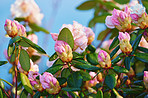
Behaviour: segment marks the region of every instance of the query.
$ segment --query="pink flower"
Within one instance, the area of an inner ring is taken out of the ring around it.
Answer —
[[[28,75],[28,79],[29,79],[32,86],[35,86],[33,85],[38,84],[37,79],[36,81],[36,77],[40,75],[38,72],[29,71]]]
[[[43,75],[40,75],[40,81],[41,83],[43,88],[47,90],[46,91],[50,94],[57,94],[61,88],[60,89],[59,83],[55,77],[53,77],[53,75],[51,73],[45,72],[44,71]]]
[[[111,67],[111,63],[110,56],[106,51],[102,50],[100,50],[98,54],[98,61],[101,66],[101,67],[106,68]]]
[[[119,41],[123,40],[128,39],[129,42],[130,40],[130,36],[126,31],[125,34],[123,32],[119,32],[119,37],[118,35]]]
[[[62,61],[67,62],[71,61],[73,57],[72,53],[72,49],[71,48],[66,42],[62,41],[56,41],[55,46],[54,48],[57,53],[59,57]]]
[[[144,77],[143,78],[144,84],[147,90],[148,88],[148,71],[144,71]]]
[[[84,31],[86,34],[88,41],[87,45],[88,43],[88,45],[91,44],[95,37],[95,35],[92,29],[88,27],[84,27]]]
[[[131,28],[131,21],[130,12],[130,8],[129,10],[127,6],[124,11],[122,11],[114,9],[112,13],[112,16],[107,16],[105,22],[105,23],[109,29],[110,27],[111,29],[116,27],[118,29],[121,31],[126,32],[124,31],[129,31]]]
[[[51,35],[54,41],[57,41],[58,37],[58,34],[56,33],[51,33]]]
[[[95,85],[100,82],[96,79],[98,78],[96,76],[94,79],[89,81],[90,84],[95,84]],[[92,78],[97,74],[95,72],[91,72],[89,73],[91,77]]]
[[[130,43],[130,35],[129,34],[125,32],[125,35],[123,32],[119,32],[119,34],[118,38],[120,42],[120,48],[122,52],[128,54],[132,52],[132,47]]]
[[[38,39],[37,35],[33,34],[31,34],[26,37],[34,43],[37,44],[38,43]]]
[[[24,26],[18,23],[19,22],[14,20],[12,21],[8,19],[6,19],[4,27],[7,33],[10,37],[14,37],[18,35],[19,36],[25,36],[26,34],[26,30]]]
[[[146,38],[142,37],[140,42],[139,45],[140,46],[146,48],[148,48],[148,42],[144,39]]]

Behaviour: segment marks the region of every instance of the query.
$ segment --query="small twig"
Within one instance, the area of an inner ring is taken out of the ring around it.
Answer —
[[[6,94],[8,98],[10,98],[10,96],[0,85],[0,87],[5,94]]]

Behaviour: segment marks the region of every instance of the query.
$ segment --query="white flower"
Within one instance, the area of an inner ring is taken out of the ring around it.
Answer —
[[[40,14],[40,9],[37,4],[36,4],[34,0],[16,0],[14,4],[11,5],[11,10],[10,8],[13,17],[22,17],[27,18],[28,21],[32,23],[35,23],[39,25],[41,24],[41,21],[44,15],[41,13]]]
[[[140,18],[144,12],[145,14],[145,7],[144,7],[140,4],[136,4],[136,5],[131,7],[131,14],[137,14]]]

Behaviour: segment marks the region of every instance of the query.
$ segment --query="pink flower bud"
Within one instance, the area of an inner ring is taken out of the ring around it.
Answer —
[[[40,75],[40,81],[42,85],[43,88],[47,90],[46,91],[50,94],[57,94],[61,88],[60,87],[59,83],[55,77],[53,77],[53,75],[51,73],[45,72],[44,73],[41,77]]]
[[[106,51],[102,50],[100,50],[98,54],[98,61],[101,66],[101,67],[106,68],[111,67],[111,63],[110,56]]]
[[[123,31],[123,32],[131,30],[131,21],[130,12],[130,8],[129,10],[127,6],[124,11],[122,11],[114,9],[112,13],[112,16],[107,16],[105,22],[105,23],[109,29],[110,27],[111,29],[116,27],[118,29],[121,31]]]
[[[119,36],[118,37],[119,41],[123,40],[128,39],[129,42],[130,40],[130,36],[126,31],[125,34],[123,32],[119,32]]]
[[[6,19],[4,27],[7,33],[10,37],[15,37],[17,35],[18,31],[17,23],[14,21],[12,21],[8,19]]]
[[[84,27],[84,32],[85,32],[88,39],[88,44],[87,42],[88,45],[91,44],[95,37],[95,35],[92,29],[88,27]]]
[[[58,34],[56,33],[51,33],[51,35],[54,41],[57,41],[58,37]]]
[[[128,54],[132,52],[132,47],[130,43],[130,35],[129,34],[125,32],[125,35],[123,32],[119,32],[119,34],[118,38],[120,42],[120,48],[122,52]]]
[[[35,89],[39,91],[43,91],[43,89],[42,85],[38,79],[35,78],[38,76],[39,76],[41,75],[37,72],[29,71],[28,76],[28,78],[31,84]]]
[[[71,47],[65,42],[63,41],[56,41],[55,46],[54,48],[58,55],[60,59],[64,62],[70,62],[72,59],[73,58],[72,51]]]
[[[22,25],[20,23],[18,31],[18,36],[22,36],[26,37],[26,28]]]
[[[140,46],[146,48],[148,48],[148,42],[144,39],[146,38],[142,37],[140,42],[139,45]]]
[[[144,71],[144,79],[143,77],[144,84],[146,89],[148,90],[148,71]]]

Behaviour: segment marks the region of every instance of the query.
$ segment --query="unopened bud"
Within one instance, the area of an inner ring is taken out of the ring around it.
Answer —
[[[56,41],[55,46],[54,48],[58,55],[60,59],[64,62],[70,62],[72,60],[73,56],[71,47],[65,42],[63,41]]]
[[[50,94],[55,94],[59,93],[59,91],[61,88],[59,84],[59,83],[55,77],[53,77],[53,75],[51,73],[45,72],[44,73],[41,77],[40,75],[40,81],[42,85],[43,88],[47,90],[46,91]]]
[[[120,48],[122,52],[128,54],[132,52],[132,47],[130,43],[130,35],[129,34],[125,32],[125,35],[123,32],[119,32],[119,34],[118,38],[120,42]]]
[[[102,50],[100,50],[100,52],[98,54],[98,61],[101,66],[101,67],[106,68],[111,67],[111,61],[110,56],[106,51]]]

